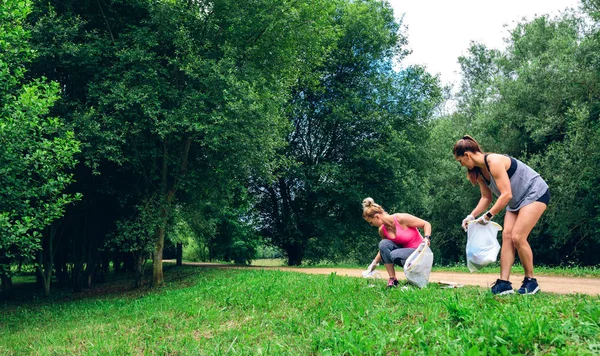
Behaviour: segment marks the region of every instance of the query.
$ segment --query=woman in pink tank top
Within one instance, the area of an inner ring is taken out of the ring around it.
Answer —
[[[431,232],[431,224],[424,220],[410,214],[402,213],[388,214],[380,205],[376,204],[372,198],[367,198],[363,200],[363,218],[373,226],[378,227],[380,235],[382,239],[379,244],[379,252],[367,270],[367,272],[371,272],[382,260],[389,275],[388,287],[396,287],[398,283],[395,273],[394,265],[397,264],[403,266],[407,259],[426,238],[429,244]],[[424,235],[424,239],[417,228],[423,229]]]

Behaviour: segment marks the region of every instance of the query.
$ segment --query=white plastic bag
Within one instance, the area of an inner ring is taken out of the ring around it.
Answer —
[[[374,269],[375,270],[370,271],[366,270],[362,272],[363,279],[364,278],[382,279],[380,272]]]
[[[426,241],[422,242],[418,248],[409,256],[404,265],[404,272],[408,282],[420,288],[423,288],[427,285],[433,262],[433,254]]]
[[[497,260],[498,253],[501,247],[497,239],[497,233],[503,229],[499,224],[490,221],[487,225],[483,225],[473,222],[468,225],[466,251],[467,267],[472,272],[478,271]]]

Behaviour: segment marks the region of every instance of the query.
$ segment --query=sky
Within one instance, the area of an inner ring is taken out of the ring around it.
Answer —
[[[460,82],[460,67],[458,63],[458,57],[465,54],[472,40],[485,44],[488,48],[505,49],[504,39],[508,37],[509,31],[524,18],[531,19],[544,14],[557,15],[569,7],[576,8],[580,5],[578,0],[506,0],[500,1],[474,0],[389,0],[397,18],[404,14],[403,24],[408,26],[407,33],[410,49],[414,52],[402,61],[403,66],[414,64],[425,65],[430,73],[439,73],[444,85],[453,84],[456,91]]]

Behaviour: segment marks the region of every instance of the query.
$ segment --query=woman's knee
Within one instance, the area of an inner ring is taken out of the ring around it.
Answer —
[[[518,248],[520,246],[524,244],[527,244],[527,235],[518,233],[512,233],[511,236],[511,240],[514,246]]]
[[[400,266],[404,266],[405,263],[410,256],[415,250],[416,249],[408,248],[400,248],[402,249],[397,249],[390,253],[391,261],[395,264]]]
[[[502,239],[503,243],[506,242],[512,242],[513,240],[513,236],[512,231],[508,231],[506,230],[502,232]]]
[[[395,248],[395,244],[391,241],[386,239],[384,239],[379,242],[379,250],[382,251],[390,251],[394,249]]]
[[[392,259],[390,255],[393,250],[394,250],[396,246],[395,245],[392,241],[386,240],[382,240],[379,244],[380,255],[384,263],[384,264],[388,264],[392,263]]]

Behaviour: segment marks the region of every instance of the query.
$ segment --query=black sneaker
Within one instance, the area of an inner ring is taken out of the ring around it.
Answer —
[[[390,288],[397,287],[399,283],[397,279],[394,277],[392,277],[388,279],[387,287]]]
[[[521,294],[535,294],[540,291],[540,289],[536,279],[535,278],[525,277],[522,283],[522,286],[518,289],[518,293]]]
[[[494,295],[505,295],[514,293],[511,282],[505,280],[497,279],[492,285],[491,290]]]

